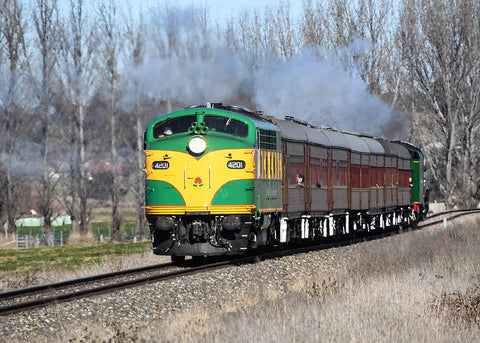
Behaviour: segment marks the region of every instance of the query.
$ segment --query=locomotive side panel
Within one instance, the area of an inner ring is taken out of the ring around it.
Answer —
[[[255,186],[255,202],[258,212],[277,212],[282,210],[282,192],[283,180],[282,157],[282,153],[279,151],[263,150],[256,150],[257,160],[257,172]]]
[[[414,210],[420,219],[428,212],[429,193],[424,186],[424,174],[425,170],[424,161],[424,154],[418,147],[406,142],[396,142],[407,149],[410,156],[410,163],[409,186],[410,187],[409,192],[411,196],[410,204],[414,204]]]

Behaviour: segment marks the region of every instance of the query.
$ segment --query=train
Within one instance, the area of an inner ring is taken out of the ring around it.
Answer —
[[[291,116],[280,119],[237,105],[225,105],[221,103],[208,103],[204,105],[194,105],[159,117],[148,124],[144,133],[145,165],[145,212],[150,229],[153,253],[159,255],[170,255],[173,262],[181,262],[188,256],[197,257],[246,254],[261,249],[311,243],[321,240],[398,227],[416,225],[426,214],[429,204],[425,201],[424,154],[418,147],[404,141],[392,141],[364,134],[346,132],[316,126]]]

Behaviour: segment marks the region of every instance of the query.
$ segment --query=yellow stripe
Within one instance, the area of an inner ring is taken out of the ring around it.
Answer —
[[[205,207],[182,206],[146,206],[145,209],[147,215],[183,215],[187,212],[208,212],[211,214],[251,214],[255,207],[254,205],[218,205],[216,206],[209,206],[207,210]]]
[[[278,212],[282,210],[282,208],[261,208],[263,209],[259,209],[258,212],[264,213],[265,212]]]

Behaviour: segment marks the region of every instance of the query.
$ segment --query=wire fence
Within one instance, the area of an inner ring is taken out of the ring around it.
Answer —
[[[45,234],[34,234],[22,235],[16,234],[16,251],[20,251],[32,248],[39,248],[42,241],[45,241]],[[57,246],[64,246],[64,241],[63,232],[61,231],[59,232],[52,232],[50,240],[50,246],[54,247]]]

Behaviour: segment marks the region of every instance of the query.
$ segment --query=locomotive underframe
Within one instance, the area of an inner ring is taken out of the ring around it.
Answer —
[[[203,214],[201,215],[161,216],[151,216],[148,218],[149,222],[154,253],[160,255],[185,256],[201,256],[220,255],[239,254],[248,250],[248,244],[252,221],[250,215],[230,215],[224,216]]]

